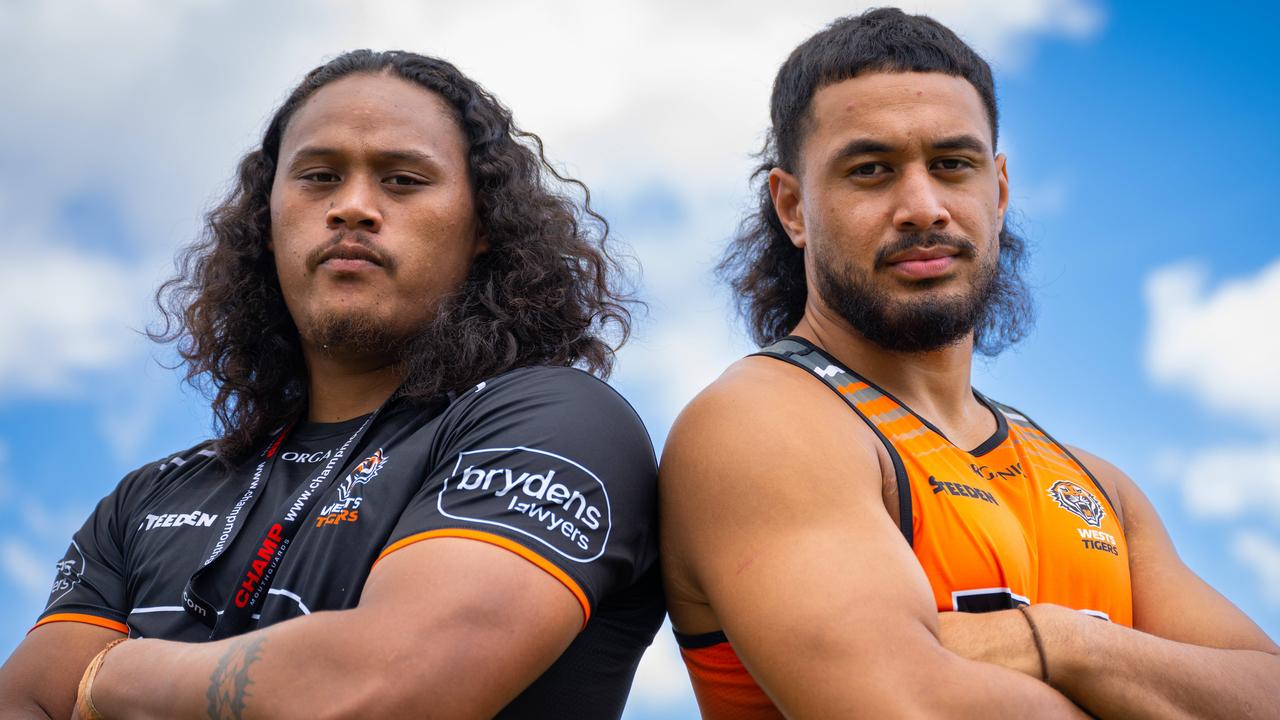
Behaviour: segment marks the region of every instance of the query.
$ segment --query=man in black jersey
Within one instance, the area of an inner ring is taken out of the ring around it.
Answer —
[[[600,332],[612,324],[625,336],[630,320],[592,211],[552,191],[539,141],[515,128],[508,110],[449,63],[409,53],[356,51],[313,70],[270,120],[261,146],[243,158],[232,194],[209,215],[207,233],[160,296],[170,323],[157,339],[178,340],[190,379],[211,383],[219,437],[131,472],[97,507],[58,564],[48,607],[0,672],[0,718],[244,717],[617,717],[636,667],[663,616],[654,537],[655,463],[646,432],[629,404],[593,375],[606,375],[614,352]]]

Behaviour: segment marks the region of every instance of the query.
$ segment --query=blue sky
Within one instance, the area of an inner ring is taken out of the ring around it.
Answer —
[[[775,68],[794,44],[852,6],[835,2],[789,3],[786,15],[754,2],[616,4],[569,1],[429,9],[415,2],[274,4],[266,17],[247,2],[142,4],[90,2],[74,10],[21,0],[0,5],[0,168],[0,210],[8,221],[0,279],[0,539],[0,653],[7,655],[41,609],[55,560],[91,507],[127,470],[198,440],[209,430],[207,406],[135,331],[155,319],[146,301],[278,101],[308,68],[345,48],[400,47],[447,56],[503,97],[526,127],[543,135],[552,158],[590,184],[599,205],[644,266],[643,291],[652,309],[622,357],[614,383],[638,406],[659,446],[681,405],[750,346],[729,320],[727,299],[709,270],[749,197],[745,179],[767,118],[765,101]],[[1011,196],[1033,250],[1031,277],[1041,309],[1036,333],[999,359],[976,365],[976,386],[1026,411],[1060,438],[1112,460],[1136,479],[1156,504],[1186,562],[1275,636],[1280,637],[1280,279],[1280,246],[1269,227],[1278,190],[1280,89],[1269,75],[1278,12],[1273,4],[1105,3],[1072,0],[913,3],[952,25],[994,61],[1002,110],[1001,144],[1010,157]],[[665,632],[643,664],[628,717],[693,717],[691,695]]]

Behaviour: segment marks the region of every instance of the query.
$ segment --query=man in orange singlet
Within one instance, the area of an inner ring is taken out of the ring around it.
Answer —
[[[1025,414],[978,394],[970,385],[972,354],[996,354],[1028,328],[1029,303],[1018,273],[1024,245],[1004,225],[1009,190],[1005,156],[996,153],[997,113],[990,67],[948,29],[928,18],[886,8],[839,20],[795,49],[775,80],[758,213],[747,219],[722,265],[762,351],[735,364],[688,406],[671,432],[660,469],[664,559],[669,607],[704,717],[713,719],[891,717],[1276,717],[1280,710],[1280,647],[1182,563],[1150,502],[1133,482],[1106,461],[1059,443]]]

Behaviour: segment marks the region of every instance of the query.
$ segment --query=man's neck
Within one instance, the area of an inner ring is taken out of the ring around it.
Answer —
[[[309,375],[309,389],[308,420],[314,422],[340,422],[373,412],[398,388],[402,380],[402,369],[398,363],[386,359],[345,356],[304,348],[304,353]]]
[[[960,447],[975,447],[995,432],[996,423],[992,413],[975,398],[971,385],[973,341],[971,335],[956,344],[928,352],[910,353],[890,351],[868,340],[833,313],[810,305],[793,333],[818,345],[862,376],[889,392],[917,413],[935,425]]]

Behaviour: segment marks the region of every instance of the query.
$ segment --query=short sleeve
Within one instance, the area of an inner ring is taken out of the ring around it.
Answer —
[[[601,598],[632,583],[656,562],[656,462],[648,434],[631,406],[608,385],[586,373],[571,368],[532,368],[509,373],[469,390],[445,411],[432,460],[434,466],[398,521],[382,556],[419,541],[437,537],[462,537],[490,543],[514,552],[557,578],[580,600],[586,618]]]
[[[69,621],[86,623],[128,633],[126,619],[129,611],[124,566],[121,506],[125,491],[151,468],[146,467],[128,475],[113,492],[100,501],[91,515],[74,535],[64,556],[55,564],[53,581],[48,601],[35,627],[52,622]]]

